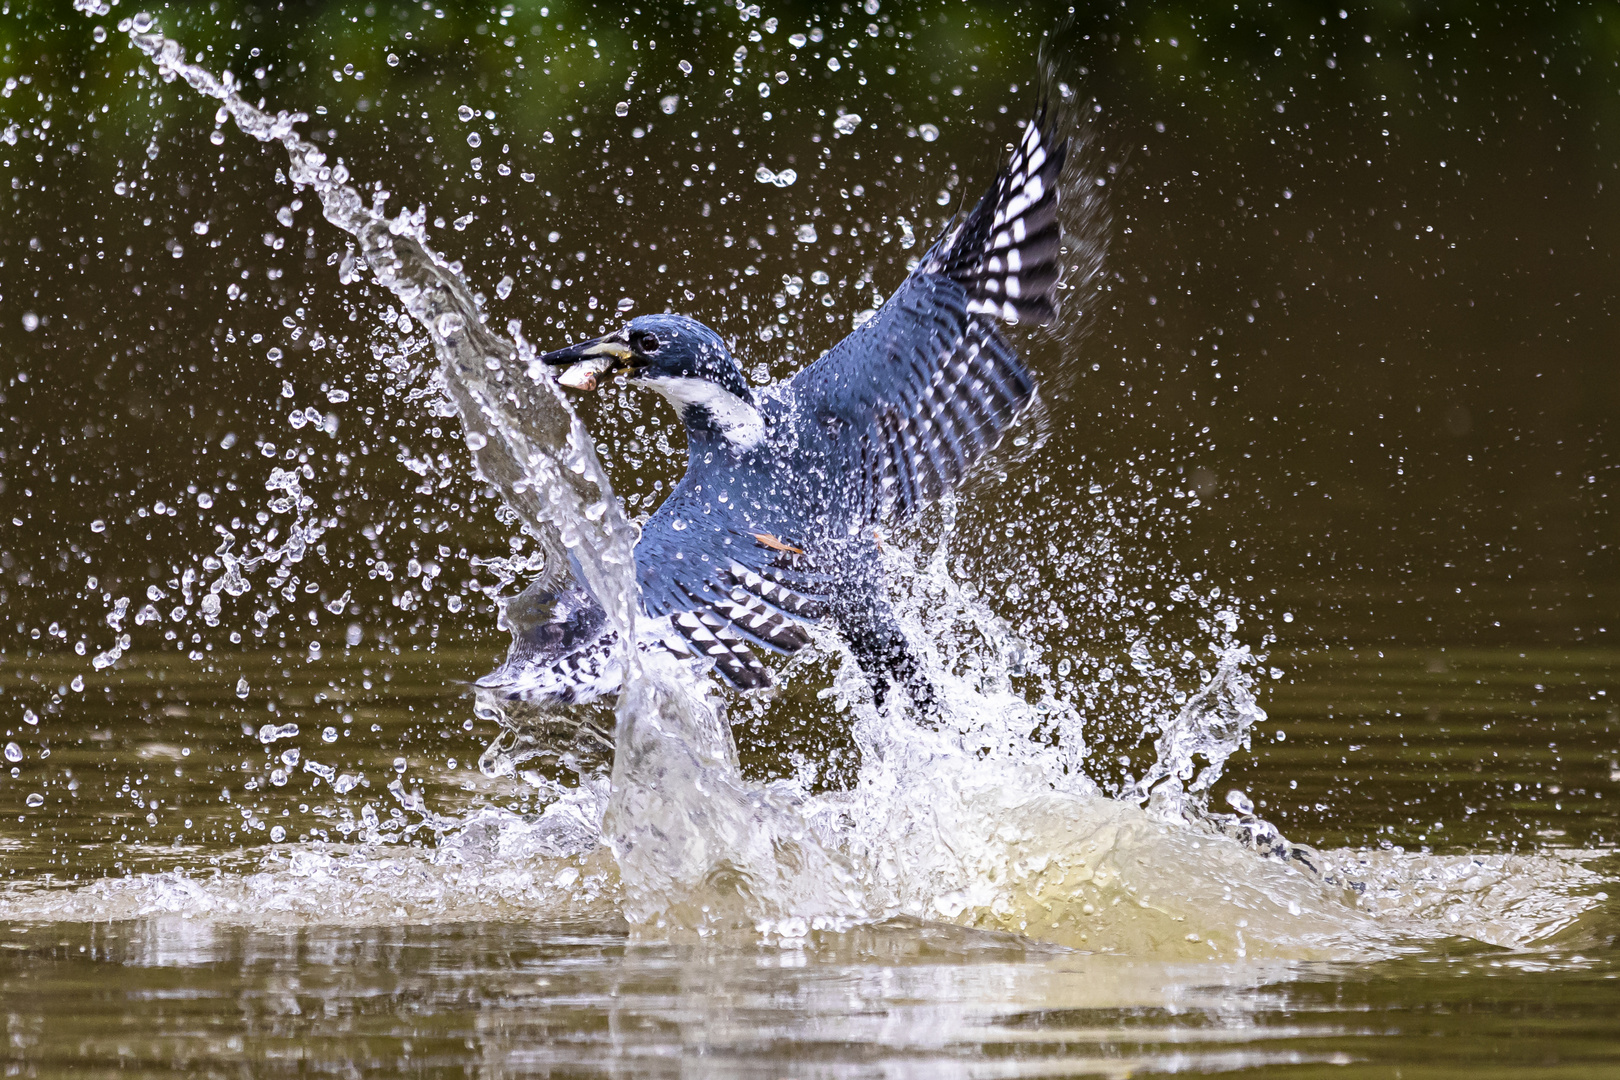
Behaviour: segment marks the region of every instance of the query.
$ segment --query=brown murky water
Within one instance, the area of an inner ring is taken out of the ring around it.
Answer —
[[[1353,862],[1416,920],[1365,960],[1194,956],[1196,949],[1071,948],[915,919],[784,942],[630,935],[609,855],[559,859],[521,843],[557,772],[490,779],[476,765],[494,730],[473,720],[469,685],[504,649],[491,598],[512,530],[470,476],[455,421],[434,414],[430,359],[375,289],[338,282],[339,238],[277,179],[278,157],[224,127],[183,87],[141,78],[116,21],[16,1],[0,22],[0,192],[10,195],[0,246],[0,704],[10,775],[0,774],[0,1001],[11,1073],[832,1076],[1254,1075],[1620,1076],[1615,842],[1620,838],[1620,567],[1616,563],[1615,42],[1598,8],[1376,15],[1347,11],[1083,11],[1071,50],[1097,99],[1113,217],[1107,278],[1079,344],[1023,338],[1052,393],[1052,436],[963,499],[954,541],[960,579],[1087,693],[1088,766],[1105,785],[1144,768],[1153,739],[1098,663],[1126,670],[1126,648],[1096,594],[1105,569],[1159,603],[1184,582],[1237,598],[1238,638],[1266,652],[1255,693],[1268,715],[1216,790],[1241,789],[1289,838]],[[554,3],[501,9],[156,12],[165,29],[244,77],[405,206],[426,205],[435,241],[532,341],[575,339],[631,310],[685,309],[726,333],[755,377],[784,376],[828,345],[982,183],[1032,100],[1030,60],[1045,14],[883,4],[875,14],[687,8],[628,19]],[[832,788],[850,782],[849,745],[823,660],[799,667],[778,699],[733,710],[750,776],[792,776],[809,757]],[[210,553],[281,540],[296,512],[271,506],[270,469],[304,466],[320,545],[272,586],[269,564],[209,624],[191,593]],[[680,468],[660,406],[617,390],[580,403],[633,513],[650,509]],[[1031,586],[1020,551],[1053,568]]]

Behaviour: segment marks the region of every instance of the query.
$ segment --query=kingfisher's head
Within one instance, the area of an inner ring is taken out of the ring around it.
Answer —
[[[623,372],[632,385],[640,385],[659,392],[676,407],[691,438],[718,438],[738,448],[748,450],[764,439],[764,422],[738,364],[717,332],[696,321],[679,315],[659,314],[636,317],[619,330],[541,356],[542,363],[571,366],[558,380],[566,386],[584,390],[594,389],[599,374]]]

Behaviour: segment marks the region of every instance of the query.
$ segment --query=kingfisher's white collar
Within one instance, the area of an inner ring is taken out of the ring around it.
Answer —
[[[683,416],[687,407],[701,407],[726,441],[739,450],[751,450],[763,442],[766,432],[763,416],[756,407],[710,380],[688,377],[647,378],[644,384],[667,398]]]

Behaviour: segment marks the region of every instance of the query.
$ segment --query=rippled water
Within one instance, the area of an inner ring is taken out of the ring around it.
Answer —
[[[348,251],[277,146],[260,151],[184,84],[140,74],[113,12],[90,5],[7,38],[3,160],[22,227],[0,237],[0,320],[8,349],[0,487],[12,528],[0,553],[0,700],[6,732],[0,978],[10,1062],[29,1075],[73,1071],[1012,1076],[1223,1072],[1606,1075],[1617,1068],[1617,743],[1613,435],[1606,250],[1600,24],[1259,17],[1181,30],[1175,12],[1115,39],[1101,13],[1083,14],[1070,46],[1101,106],[1091,164],[1108,195],[1106,277],[1074,283],[1069,333],[1024,338],[1050,397],[1043,425],[890,556],[905,619],[946,693],[940,731],[874,708],[832,640],[785,666],[777,695],[728,702],[737,752],[679,671],[585,718],[620,741],[612,772],[488,748],[500,730],[474,713],[471,684],[501,653],[496,598],[558,567],[561,541],[594,584],[612,578],[612,506],[593,506],[598,455],[631,514],[651,509],[680,465],[660,408],[616,390],[578,402],[596,452],[476,318],[483,303],[516,341],[568,340],[665,302],[720,326],[759,382],[795,371],[892,286],[943,216],[975,191],[1029,102],[1033,24],[968,9],[964,24],[876,4],[840,17],[725,9],[616,24],[571,11],[357,13],[349,24],[160,12],[174,39],[209,45],[185,79],[228,68],[271,108],[305,109],[302,165],[392,187],[389,232],[356,201],[328,219],[363,234]],[[1547,80],[1512,67],[1522,50],[1547,52]],[[585,485],[546,487],[549,453]],[[408,292],[414,272],[437,275],[433,298]],[[390,272],[374,243],[407,251]]]

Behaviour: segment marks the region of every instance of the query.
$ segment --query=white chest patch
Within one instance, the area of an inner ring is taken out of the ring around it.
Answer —
[[[646,384],[669,400],[680,413],[690,406],[699,406],[706,410],[715,426],[726,440],[741,450],[752,450],[764,440],[766,432],[763,418],[757,408],[714,383],[701,379],[682,377],[649,379]]]

